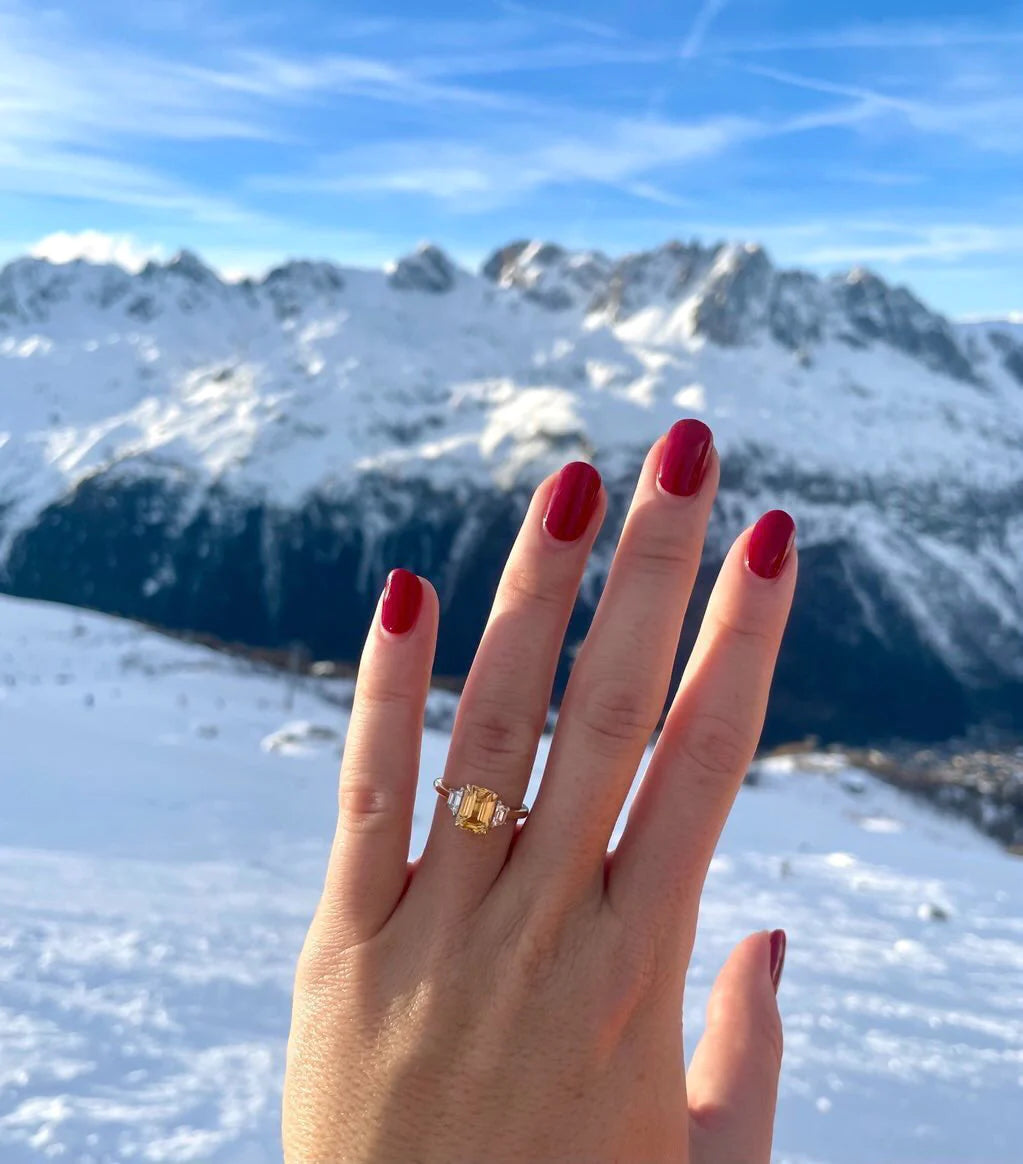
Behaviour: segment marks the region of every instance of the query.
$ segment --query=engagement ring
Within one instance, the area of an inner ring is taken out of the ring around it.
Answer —
[[[481,835],[509,820],[524,818],[530,809],[524,806],[516,808],[505,805],[499,798],[497,793],[484,787],[470,784],[454,789],[447,787],[439,777],[433,785],[439,795],[444,796],[455,820],[456,826],[469,832]]]

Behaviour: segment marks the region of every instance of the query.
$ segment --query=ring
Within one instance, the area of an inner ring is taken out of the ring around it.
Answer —
[[[456,826],[472,833],[482,835],[508,821],[526,817],[530,810],[524,806],[514,808],[504,804],[495,792],[484,787],[471,784],[458,788],[448,788],[439,777],[433,784],[434,789],[445,798],[455,820]]]

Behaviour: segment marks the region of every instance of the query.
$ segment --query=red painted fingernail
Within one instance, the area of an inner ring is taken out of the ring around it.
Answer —
[[[771,579],[778,576],[785,564],[795,537],[795,524],[791,516],[783,510],[773,510],[766,513],[758,520],[751,533],[746,550],[746,562],[751,571],[762,578]]]
[[[668,432],[662,451],[657,478],[660,485],[666,492],[678,496],[691,496],[698,492],[705,475],[713,445],[712,433],[705,423],[695,419],[684,419],[675,423]]]
[[[778,990],[784,967],[787,942],[787,938],[784,930],[778,929],[771,932],[770,937],[770,978],[776,994]]]
[[[554,484],[543,519],[543,525],[554,538],[563,541],[574,541],[584,533],[595,510],[601,484],[600,474],[587,462],[573,462],[564,466]]]
[[[401,568],[392,570],[388,576],[384,590],[381,606],[381,623],[384,629],[393,634],[403,634],[411,630],[415,624],[421,607],[423,590],[422,583],[418,575]]]

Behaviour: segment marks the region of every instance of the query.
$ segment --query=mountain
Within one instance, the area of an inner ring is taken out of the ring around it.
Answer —
[[[399,563],[432,577],[443,600],[437,672],[458,677],[467,669],[504,557],[534,484],[567,459],[591,458],[605,476],[612,502],[570,631],[558,684],[592,611],[638,466],[649,443],[681,415],[700,415],[712,425],[723,460],[722,482],[697,593],[698,611],[730,539],[766,507],[788,507],[800,529],[801,579],[766,732],[767,740],[806,735],[857,742],[893,736],[940,738],[985,720],[1023,729],[1023,333],[1011,323],[957,325],[865,270],[828,278],[776,268],[760,246],[673,244],[622,258],[519,241],[497,251],[473,274],[429,244],[381,272],[294,261],[259,279],[229,284],[188,251],[133,275],[116,266],[17,259],[0,273],[0,587],[13,594],[61,600],[263,647],[301,643],[313,656],[354,660],[386,570]]]
[[[281,1164],[279,1102],[295,959],[322,883],[336,809],[337,753],[347,726],[348,681],[308,679],[295,686],[284,676],[107,616],[0,597],[0,720],[5,799],[0,819],[0,1013],[3,1017],[5,1069],[0,1075],[0,1158],[6,1164]],[[1019,1157],[1020,1069],[1023,1052],[1023,879],[1013,858],[973,829],[851,768],[840,754],[764,757],[741,790],[710,867],[685,1002],[687,1051],[700,1034],[709,987],[732,945],[754,930],[783,926],[790,939],[780,995],[786,1041],[773,1160],[778,1164],[1005,1164]],[[437,800],[430,781],[442,771],[449,738],[425,732],[411,846],[421,852]],[[542,740],[529,803],[551,742]]]

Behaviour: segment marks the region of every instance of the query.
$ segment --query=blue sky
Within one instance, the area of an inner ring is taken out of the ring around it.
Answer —
[[[778,262],[829,271],[864,262],[954,315],[1023,310],[1023,4],[861,0],[853,7],[800,0],[563,1],[553,7],[527,2],[349,4],[309,0],[270,5],[250,0],[75,0],[0,0],[0,259],[24,252],[115,254],[128,261],[189,246],[227,272],[258,271],[290,254],[378,266],[429,237],[470,265],[513,237],[538,237],[620,253],[679,237],[752,239],[766,244]]]

